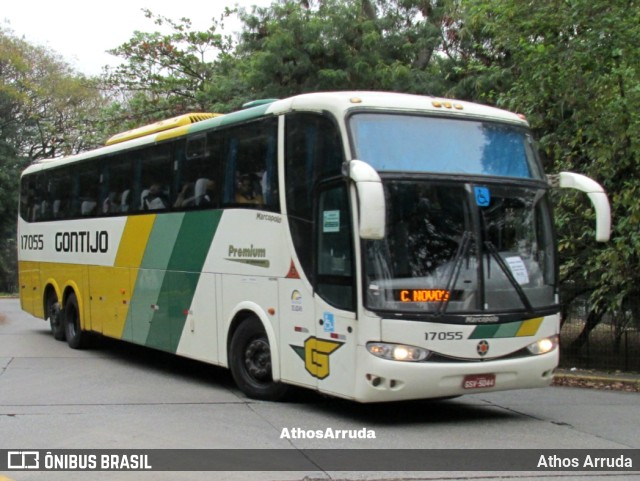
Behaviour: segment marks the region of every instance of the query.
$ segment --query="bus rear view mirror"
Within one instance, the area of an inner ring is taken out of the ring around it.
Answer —
[[[386,209],[385,199],[383,186],[380,177],[375,169],[365,162],[358,160],[353,160],[349,162],[349,177],[354,181],[357,190],[359,205],[359,234],[362,239],[373,240],[378,240],[383,239],[385,235]]]
[[[557,175],[549,175],[548,179],[551,186],[563,188],[570,188],[585,192],[588,196],[594,207],[596,216],[596,241],[600,242],[604,242],[608,241],[610,237],[611,219],[610,207],[607,195],[601,185],[590,178],[580,174],[569,172],[562,172]]]

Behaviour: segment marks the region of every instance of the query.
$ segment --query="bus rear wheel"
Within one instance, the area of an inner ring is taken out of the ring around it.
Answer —
[[[286,385],[273,381],[272,372],[272,362],[269,342],[265,331],[260,321],[255,317],[251,317],[240,324],[234,333],[230,345],[230,369],[235,382],[242,392],[249,397],[255,399],[274,401],[282,399],[289,389]]]
[[[53,336],[56,340],[65,341],[65,331],[63,323],[63,318],[59,302],[55,293],[52,292],[48,294],[45,305],[45,312],[48,318]]]
[[[88,333],[81,329],[80,317],[80,313],[76,296],[73,292],[72,294],[70,294],[65,303],[63,311],[64,327],[64,331],[68,345],[74,349],[81,349],[87,346]]]

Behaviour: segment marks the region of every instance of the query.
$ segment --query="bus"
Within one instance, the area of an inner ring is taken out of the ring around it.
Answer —
[[[78,155],[34,162],[22,173],[18,228],[21,309],[47,321],[56,340],[65,340],[71,348],[82,348],[98,334],[228,368],[241,391],[250,398],[278,400],[294,385],[362,403],[459,396],[463,394],[547,386],[558,363],[559,310],[557,257],[549,192],[554,187],[570,187],[586,192],[594,205],[597,241],[607,241],[611,225],[608,198],[598,183],[582,175],[567,172],[545,176],[526,120],[520,115],[468,102],[405,94],[365,91],[303,94],[289,98],[256,101],[229,115],[189,114],[116,135],[103,147]]]

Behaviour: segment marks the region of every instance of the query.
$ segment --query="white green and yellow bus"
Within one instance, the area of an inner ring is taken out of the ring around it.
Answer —
[[[103,148],[73,156],[35,162],[22,173],[18,234],[21,308],[48,321],[55,338],[81,349],[95,333],[229,368],[240,389],[249,397],[276,400],[292,385],[362,402],[449,397],[468,393],[548,386],[558,363],[559,308],[556,252],[549,194],[552,186],[571,187],[587,192],[595,207],[598,241],[609,236],[609,204],[599,184],[578,174],[563,173],[550,179],[545,176],[525,119],[509,112],[470,103],[394,93],[340,92],[306,94],[282,100],[264,100],[227,115],[196,114],[179,117],[114,136]]]

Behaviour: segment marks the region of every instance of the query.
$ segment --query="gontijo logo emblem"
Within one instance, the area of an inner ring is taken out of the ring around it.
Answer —
[[[305,369],[314,377],[320,379],[324,379],[330,375],[330,369],[329,356],[340,347],[344,344],[343,343],[321,339],[314,337],[310,337],[304,342],[304,347],[291,345],[292,348],[305,363]]]

